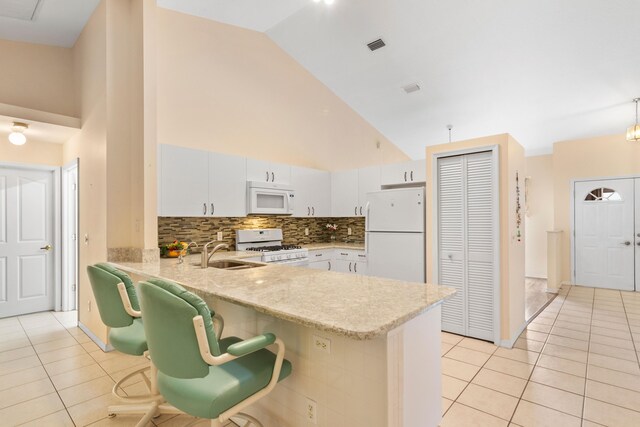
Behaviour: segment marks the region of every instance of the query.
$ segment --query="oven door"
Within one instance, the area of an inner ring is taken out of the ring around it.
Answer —
[[[250,188],[248,192],[248,214],[290,215],[293,214],[294,195],[293,191],[273,189],[254,188]]]

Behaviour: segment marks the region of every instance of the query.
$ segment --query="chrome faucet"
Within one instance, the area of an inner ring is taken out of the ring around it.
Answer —
[[[210,244],[216,243],[218,241],[210,241],[204,245],[201,255],[201,268],[208,268],[208,263],[211,257],[218,251],[222,249],[229,249],[229,245],[225,243],[221,243],[215,246],[210,253],[208,248]]]
[[[178,263],[181,264],[184,262],[183,256],[183,252],[181,250],[178,259]],[[184,250],[188,250],[189,247],[193,246],[198,247],[198,243],[191,241]]]

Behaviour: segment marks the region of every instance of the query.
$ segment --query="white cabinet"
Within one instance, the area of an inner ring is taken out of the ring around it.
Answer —
[[[206,215],[208,211],[209,165],[208,152],[204,151],[166,145],[160,145],[158,150],[159,158],[160,180],[158,184],[160,202],[159,216],[201,216]]]
[[[364,251],[358,250],[336,249],[334,253],[334,258],[332,271],[364,275],[367,273],[367,259]]]
[[[423,160],[418,160],[400,163],[385,165],[381,167],[381,185],[391,185],[406,184],[416,182],[425,182],[426,178],[426,160],[422,159]]]
[[[331,211],[333,217],[347,217],[356,216],[358,213],[358,169],[352,169],[354,170],[339,171],[331,173],[331,202],[332,206]]]
[[[328,271],[331,271],[332,265],[332,264],[331,260],[326,260],[324,261],[317,261],[309,262],[308,267],[308,268],[313,269]]]
[[[313,169],[293,166],[291,169],[291,184],[296,192],[296,199],[293,217],[306,217],[310,216],[323,217],[331,216],[331,175],[329,172]]]
[[[260,160],[248,158],[247,157],[246,161],[247,181],[272,182],[283,184],[289,184],[290,182],[291,167],[288,165]]]
[[[360,216],[366,215],[365,208],[366,210],[366,193],[374,191],[379,191],[381,187],[380,180],[380,166],[373,166],[375,167],[370,167],[358,169],[358,196],[357,215]]]
[[[159,145],[159,181],[158,186],[159,200],[159,216],[183,216],[187,217],[204,216],[246,216],[246,158],[168,145]]]
[[[208,215],[220,217],[240,217],[246,215],[246,159],[242,157],[217,153],[209,153],[209,198]]]

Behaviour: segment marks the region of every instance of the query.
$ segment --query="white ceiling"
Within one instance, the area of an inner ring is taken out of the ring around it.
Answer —
[[[413,158],[423,158],[425,146],[445,142],[448,138],[447,124],[453,124],[453,141],[509,131],[524,147],[529,155],[549,152],[554,141],[624,132],[633,120],[633,98],[640,94],[640,31],[635,23],[640,15],[640,0],[482,0],[337,0],[330,6],[311,1],[207,0],[157,0],[160,5],[170,3],[181,11],[253,29],[264,30],[273,40],[393,142]],[[381,36],[388,45],[372,54],[364,45]],[[423,90],[408,95],[400,88],[417,81]]]
[[[72,47],[100,0],[0,0],[0,39],[66,47]],[[27,17],[29,9],[35,7],[35,12],[32,20],[9,17],[5,15]]]

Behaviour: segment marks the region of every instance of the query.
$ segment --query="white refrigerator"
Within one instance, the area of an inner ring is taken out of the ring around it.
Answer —
[[[365,232],[365,242],[367,254],[368,270],[368,275],[421,283],[425,283],[425,191],[423,187],[386,190],[367,193]]]

